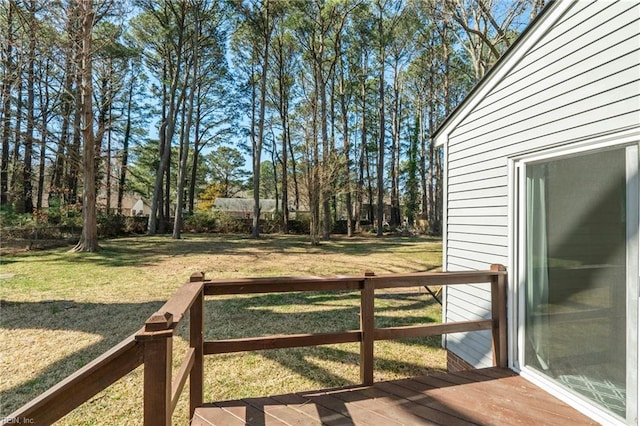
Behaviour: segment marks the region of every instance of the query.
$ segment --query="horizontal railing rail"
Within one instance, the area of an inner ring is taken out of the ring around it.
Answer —
[[[342,343],[360,343],[360,378],[363,385],[373,384],[374,341],[439,335],[451,333],[485,330],[492,330],[494,366],[506,367],[507,359],[506,298],[506,270],[500,265],[493,265],[490,271],[449,272],[376,275],[368,271],[360,276],[310,277],[277,277],[206,280],[203,273],[196,273],[155,313],[147,320],[141,330],[51,389],[11,414],[7,419],[33,419],[34,424],[48,424],[62,417],[139,366],[144,364],[144,425],[170,425],[172,414],[189,379],[190,418],[203,401],[204,355],[271,349],[301,347]],[[296,334],[204,341],[204,296],[261,293],[321,291],[336,291],[340,290],[360,291],[360,329],[325,333]],[[479,283],[491,283],[491,319],[435,324],[375,328],[375,290],[382,289],[421,286],[446,286]],[[173,338],[176,328],[189,315],[189,347],[174,378],[172,373],[173,357]]]
[[[348,276],[340,277],[275,277],[246,279],[208,280],[204,282],[205,295],[241,294],[269,292],[292,292],[342,290],[360,290],[365,279],[372,281],[374,290],[380,289],[435,285],[455,285],[490,282],[496,275],[495,271],[481,272],[417,273],[408,274],[370,275],[363,277]],[[362,334],[360,330],[352,330],[343,332],[287,335],[204,341],[204,355],[271,349],[312,346],[339,343],[350,343],[362,341]],[[492,329],[493,320],[479,320],[440,324],[392,327],[374,330],[374,340],[386,340],[410,337],[421,337],[460,332]]]

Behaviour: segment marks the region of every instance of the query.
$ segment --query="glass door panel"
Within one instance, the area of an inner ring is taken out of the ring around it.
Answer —
[[[538,371],[622,418],[626,418],[627,379],[627,173],[625,148],[621,148],[534,163],[526,165],[525,320],[524,353],[525,365]]]

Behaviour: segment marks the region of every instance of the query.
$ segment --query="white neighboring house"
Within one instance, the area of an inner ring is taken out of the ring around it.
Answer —
[[[562,1],[552,2],[434,134],[435,143],[445,147],[445,203],[443,239],[443,267],[447,271],[486,269],[493,263],[503,263],[508,269],[509,364],[512,369],[603,424],[638,424],[639,280],[639,249],[640,49],[640,3],[636,1]],[[443,321],[456,321],[489,318],[489,289],[485,286],[448,287],[444,298]],[[452,365],[464,363],[477,368],[491,365],[491,333],[457,333],[443,338]]]
[[[151,206],[138,194],[134,194],[134,198],[135,202],[133,204],[131,208],[131,216],[148,216],[151,212]]]

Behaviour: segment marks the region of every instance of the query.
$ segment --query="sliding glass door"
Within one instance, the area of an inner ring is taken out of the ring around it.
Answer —
[[[525,209],[521,218],[524,238],[522,262],[524,311],[521,344],[521,357],[525,366],[545,376],[574,394],[580,395],[610,413],[623,419],[636,415],[637,397],[637,231],[638,224],[637,177],[637,145],[552,158],[524,164],[522,193]]]

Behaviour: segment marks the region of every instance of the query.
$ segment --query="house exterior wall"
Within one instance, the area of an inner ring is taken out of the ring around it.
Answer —
[[[508,162],[511,157],[548,148],[577,142],[591,137],[640,126],[640,5],[634,1],[578,1],[566,11],[516,64],[460,122],[448,132],[446,179],[446,217],[444,267],[448,271],[486,269],[494,262],[508,265],[510,251],[509,232],[510,190],[508,180]],[[445,300],[444,318],[447,322],[490,318],[490,292],[486,285],[448,287]],[[490,332],[448,335],[445,339],[447,349],[476,367],[490,366],[492,362]]]

